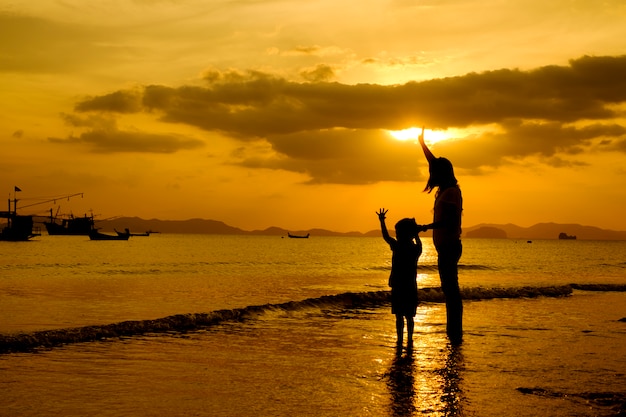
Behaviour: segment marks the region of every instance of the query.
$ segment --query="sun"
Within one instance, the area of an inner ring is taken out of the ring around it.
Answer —
[[[421,128],[412,127],[406,129],[394,131],[390,130],[388,131],[391,136],[398,140],[403,141],[412,141],[417,142],[422,130]],[[450,138],[447,132],[443,130],[438,130],[424,129],[424,135],[425,141],[429,144],[433,144]]]

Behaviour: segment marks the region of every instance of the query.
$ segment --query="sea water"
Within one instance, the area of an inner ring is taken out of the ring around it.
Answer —
[[[91,241],[81,236],[43,236],[29,242],[0,242],[0,334],[33,342],[26,350],[6,349],[0,357],[0,415],[199,415],[247,416],[270,415],[354,416],[437,415],[618,415],[623,412],[626,370],[626,295],[626,241],[533,241],[465,239],[460,267],[461,286],[474,300],[465,302],[465,338],[461,348],[448,345],[445,335],[445,307],[436,296],[430,300],[427,289],[439,285],[432,240],[425,238],[417,283],[426,295],[416,317],[416,335],[413,349],[396,351],[394,323],[385,297],[391,255],[382,238],[316,237],[297,239],[264,236],[154,235],[122,241]],[[598,291],[568,290],[565,296],[528,298],[529,291],[562,286],[593,283]],[[66,342],[43,349],[30,349],[49,340],[51,334]],[[488,295],[501,288],[507,298],[493,299]],[[101,336],[112,329],[116,337]]]

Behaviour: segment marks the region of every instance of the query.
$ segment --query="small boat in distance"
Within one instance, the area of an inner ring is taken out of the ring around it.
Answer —
[[[149,235],[154,232],[148,231],[147,231],[143,233],[131,233],[129,229],[130,228],[125,228],[125,231],[123,232],[118,231],[115,229],[114,229],[116,233],[120,236],[126,235],[131,236],[151,236]]]
[[[304,239],[309,238],[310,234],[308,233],[305,235],[293,235],[289,232],[288,231],[288,236],[289,238],[293,238]]]
[[[561,240],[575,240],[578,238],[574,235],[566,235],[568,234],[561,232],[558,237],[560,241]]]
[[[115,235],[100,233],[98,230],[94,229],[89,234],[90,240],[128,240],[131,234],[127,233],[121,234],[119,233]]]

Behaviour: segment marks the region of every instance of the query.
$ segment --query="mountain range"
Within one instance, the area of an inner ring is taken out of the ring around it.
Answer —
[[[152,219],[148,220],[137,217],[121,217],[113,219],[97,221],[96,226],[104,231],[121,230],[128,228],[135,233],[149,231],[164,233],[181,233],[239,235],[256,235],[287,236],[287,232],[299,235],[308,233],[312,236],[341,236],[364,237],[379,237],[381,233],[378,229],[366,232],[337,232],[325,229],[289,230],[278,227],[271,227],[261,230],[248,231],[228,225],[220,221],[195,218],[187,220],[166,220]],[[521,239],[557,239],[561,232],[581,240],[626,240],[626,231],[616,231],[575,224],[540,223],[529,227],[522,227],[512,224],[482,224],[463,228],[463,238],[498,238]],[[421,234],[421,236],[431,236],[431,231]]]

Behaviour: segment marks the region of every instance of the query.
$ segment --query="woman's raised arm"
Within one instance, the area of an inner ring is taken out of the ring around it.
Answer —
[[[423,127],[420,135],[418,139],[423,151],[426,158],[429,163],[436,159],[436,158],[428,148],[424,140],[424,134],[425,128]]]

